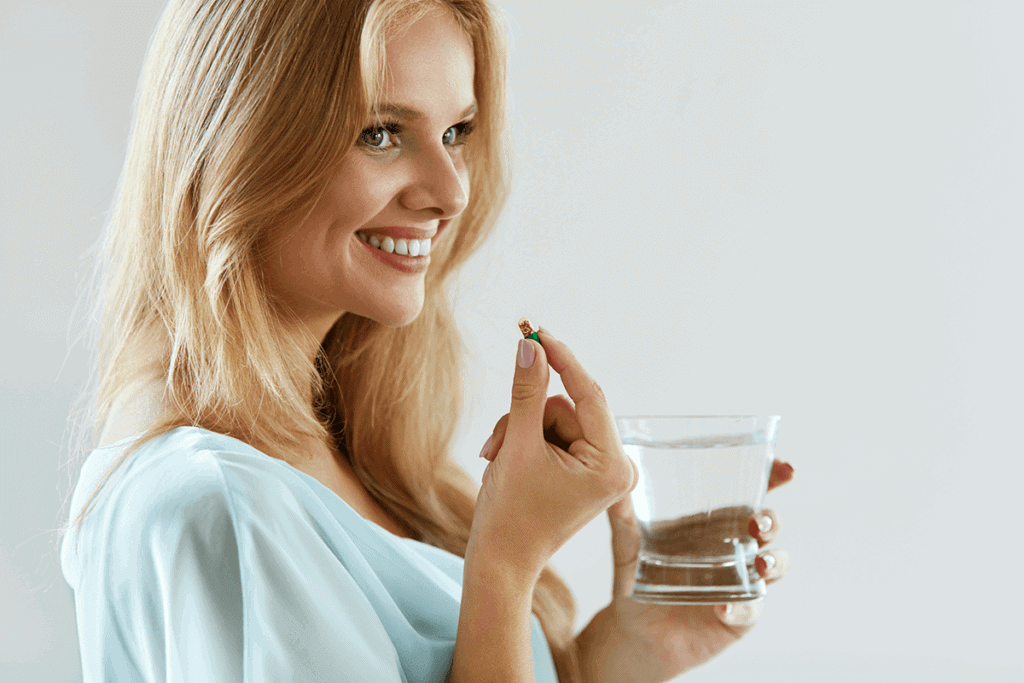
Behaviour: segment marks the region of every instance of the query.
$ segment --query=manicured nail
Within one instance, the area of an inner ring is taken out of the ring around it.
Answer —
[[[733,604],[728,604],[725,610],[722,618],[723,622],[731,625],[744,626],[750,626],[756,622],[763,609],[763,599],[752,601]]]
[[[484,458],[488,451],[490,445],[493,438],[493,433],[487,440],[484,445],[480,453],[479,457]]]
[[[766,574],[772,570],[776,565],[776,560],[774,556],[770,553],[764,553],[761,557],[764,562],[765,566],[765,572]]]
[[[759,530],[761,534],[768,532],[772,527],[772,518],[766,515],[762,515],[757,518],[757,525]]]
[[[532,366],[535,356],[535,350],[529,340],[522,339],[519,341],[518,358],[518,365],[522,368],[528,368]]]

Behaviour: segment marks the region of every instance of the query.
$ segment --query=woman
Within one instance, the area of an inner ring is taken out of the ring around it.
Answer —
[[[640,605],[627,599],[638,540],[628,495],[638,476],[621,449],[607,402],[567,347],[546,333],[519,346],[511,407],[480,454],[489,460],[480,492],[450,456],[460,400],[460,342],[445,295],[444,283],[489,235],[506,195],[501,134],[504,128],[504,43],[487,0],[171,0],[158,27],[144,70],[130,152],[108,237],[98,405],[99,445],[82,467],[62,548],[62,568],[75,594],[85,680],[485,681],[643,681],[665,680],[710,658],[749,629],[753,612]],[[554,551],[606,508],[612,523],[616,568],[614,600],[574,639],[572,594],[547,564]],[[559,372],[570,397],[545,397],[550,367]],[[758,568],[775,580],[785,572],[785,555],[777,551],[771,573],[760,559]],[[777,465],[776,482],[792,472]]]

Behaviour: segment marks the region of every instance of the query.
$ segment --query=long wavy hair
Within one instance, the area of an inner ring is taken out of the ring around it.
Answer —
[[[466,350],[453,318],[447,290],[450,279],[490,235],[508,194],[509,161],[505,136],[505,37],[495,8],[483,0],[171,0],[151,42],[141,80],[128,155],[103,247],[102,309],[92,426],[94,440],[120,394],[139,382],[158,382],[163,392],[159,412],[103,476],[74,521],[60,531],[80,526],[111,477],[140,445],[176,427],[192,425],[235,437],[285,462],[303,462],[302,442],[333,442],[373,498],[413,537],[464,558],[479,488],[452,458],[452,442],[463,400],[463,357]],[[467,207],[450,226],[451,237],[432,251],[422,312],[411,324],[395,328],[347,312],[330,329],[315,358],[308,358],[303,341],[277,322],[282,314],[267,295],[260,270],[267,233],[275,227],[301,219],[312,210],[344,155],[353,147],[384,87],[385,37],[438,6],[448,8],[471,41],[475,55],[476,131],[466,150],[472,190]],[[579,680],[573,637],[575,603],[568,587],[549,565],[543,571],[533,594],[533,611],[542,623],[562,683]]]

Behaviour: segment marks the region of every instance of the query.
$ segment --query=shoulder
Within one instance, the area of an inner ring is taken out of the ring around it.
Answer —
[[[176,429],[144,443],[116,469],[96,500],[94,528],[96,532],[110,534],[112,539],[123,539],[129,543],[137,543],[154,534],[180,533],[184,528],[232,518],[231,492],[214,451],[209,448],[203,434],[189,433],[196,430]],[[88,485],[89,492],[105,471],[119,460],[131,443],[130,439],[92,453],[88,475],[85,466],[79,485]]]
[[[187,528],[222,524],[223,519],[237,519],[235,499],[238,494],[237,476],[238,468],[233,463],[271,459],[236,439],[197,428],[184,427],[172,430],[143,444],[116,470],[97,500],[95,509],[90,514],[98,513],[99,531],[138,541],[152,534],[180,533]],[[132,441],[128,438],[111,446],[94,451],[83,468],[79,486],[90,493],[105,471],[117,462]],[[246,468],[249,478],[271,478],[265,462],[259,466]]]
[[[74,590],[86,678],[111,678],[112,667],[118,667],[118,678],[151,679],[141,671],[186,671],[200,660],[204,669],[185,676],[189,680],[241,680],[244,627],[244,599],[238,529],[231,491],[204,434],[173,430],[140,446],[125,462],[82,524],[76,549],[69,546],[70,534],[61,550],[64,575]],[[95,477],[122,456],[131,439],[91,453],[81,481],[92,491]],[[130,676],[129,663],[140,667]]]
[[[62,560],[65,575],[72,587],[87,568],[102,571],[102,566],[133,564],[135,570],[144,573],[179,553],[184,557],[217,553],[227,556],[242,550],[260,530],[275,529],[274,540],[286,544],[311,531],[309,516],[301,491],[287,465],[234,438],[195,427],[179,427],[146,442],[128,456],[93,499],[80,527],[69,529],[62,543]],[[93,451],[85,461],[71,503],[70,519],[75,519],[109,468],[115,465],[134,441],[130,438]]]

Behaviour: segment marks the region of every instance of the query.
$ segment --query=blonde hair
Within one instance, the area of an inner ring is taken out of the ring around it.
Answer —
[[[505,37],[489,0],[172,0],[161,18],[144,67],[128,156],[104,246],[107,269],[104,287],[94,426],[103,424],[118,396],[136,381],[158,380],[163,388],[162,412],[105,473],[75,520],[61,531],[80,525],[108,481],[138,446],[178,426],[193,425],[234,437],[284,461],[303,461],[297,443],[334,442],[372,497],[415,538],[465,557],[478,487],[452,459],[452,440],[462,407],[464,346],[445,291],[449,278],[488,238],[507,196],[508,161],[505,134]],[[385,37],[437,6],[447,7],[472,42],[475,55],[476,130],[467,149],[471,192],[468,204],[431,256],[422,312],[411,324],[396,328],[347,313],[328,332],[316,358],[308,358],[303,340],[285,333],[261,280],[261,246],[271,228],[300,219],[314,207],[336,167],[362,131],[383,88]],[[542,623],[562,683],[579,680],[573,634],[575,603],[567,586],[549,566],[543,570],[533,595],[533,611]]]

